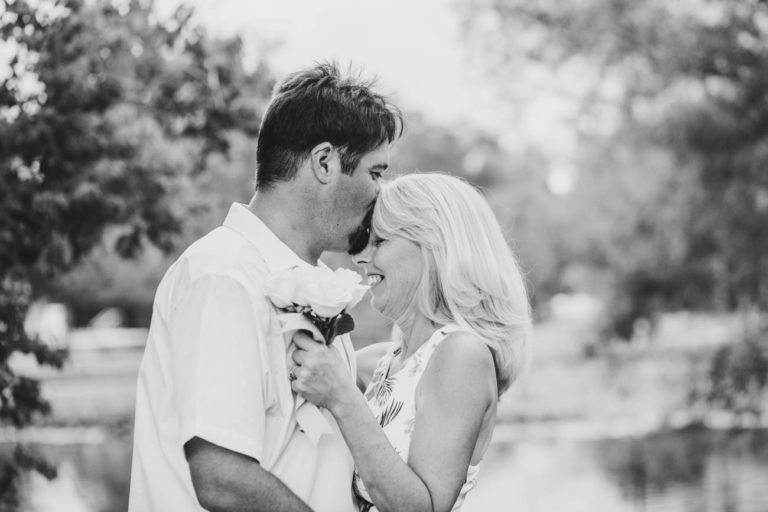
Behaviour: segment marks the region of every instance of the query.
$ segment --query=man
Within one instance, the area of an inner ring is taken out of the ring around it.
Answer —
[[[166,273],[157,290],[146,352],[139,372],[129,508],[130,512],[212,510],[347,512],[355,510],[351,488],[353,462],[336,425],[314,445],[296,422],[284,340],[273,308],[264,296],[262,285],[272,273],[299,265],[316,265],[323,251],[361,250],[361,227],[378,194],[378,180],[388,166],[388,148],[402,133],[402,119],[397,110],[357,78],[342,76],[334,65],[322,64],[290,76],[276,88],[263,120],[257,146],[256,193],[248,205],[233,204],[224,224],[193,244]],[[347,335],[333,342],[351,366],[350,379],[354,373],[354,355]]]

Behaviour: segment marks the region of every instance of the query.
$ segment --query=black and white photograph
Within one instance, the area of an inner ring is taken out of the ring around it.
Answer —
[[[3,0],[0,4],[0,512],[768,512],[768,1],[762,0],[253,0]]]

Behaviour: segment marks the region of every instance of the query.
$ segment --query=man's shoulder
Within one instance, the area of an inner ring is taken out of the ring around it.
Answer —
[[[218,276],[226,278],[231,278],[247,286],[262,283],[267,275],[267,268],[263,257],[257,247],[230,229],[223,226],[219,226],[193,243],[182,253],[169,271],[169,273],[183,269],[187,279],[194,281],[207,276]]]

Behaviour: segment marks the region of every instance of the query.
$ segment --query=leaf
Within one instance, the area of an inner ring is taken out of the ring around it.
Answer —
[[[376,389],[375,394],[375,399],[379,406],[384,405],[391,395],[393,390],[393,382],[391,378],[385,378]]]
[[[392,422],[394,418],[398,415],[401,410],[403,406],[403,401],[395,401],[390,404],[382,413],[381,417],[379,419],[379,423],[382,428]]]
[[[329,339],[332,341],[336,336],[340,336],[348,333],[354,330],[355,326],[354,320],[350,315],[346,313],[342,313],[337,317],[333,323],[333,337]]]

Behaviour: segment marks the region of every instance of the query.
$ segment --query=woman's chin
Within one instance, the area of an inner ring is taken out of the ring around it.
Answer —
[[[370,303],[371,307],[378,313],[383,316],[389,319],[394,321],[395,319],[387,312],[386,305],[381,303],[381,299],[377,300],[377,296],[373,295],[372,294]]]

